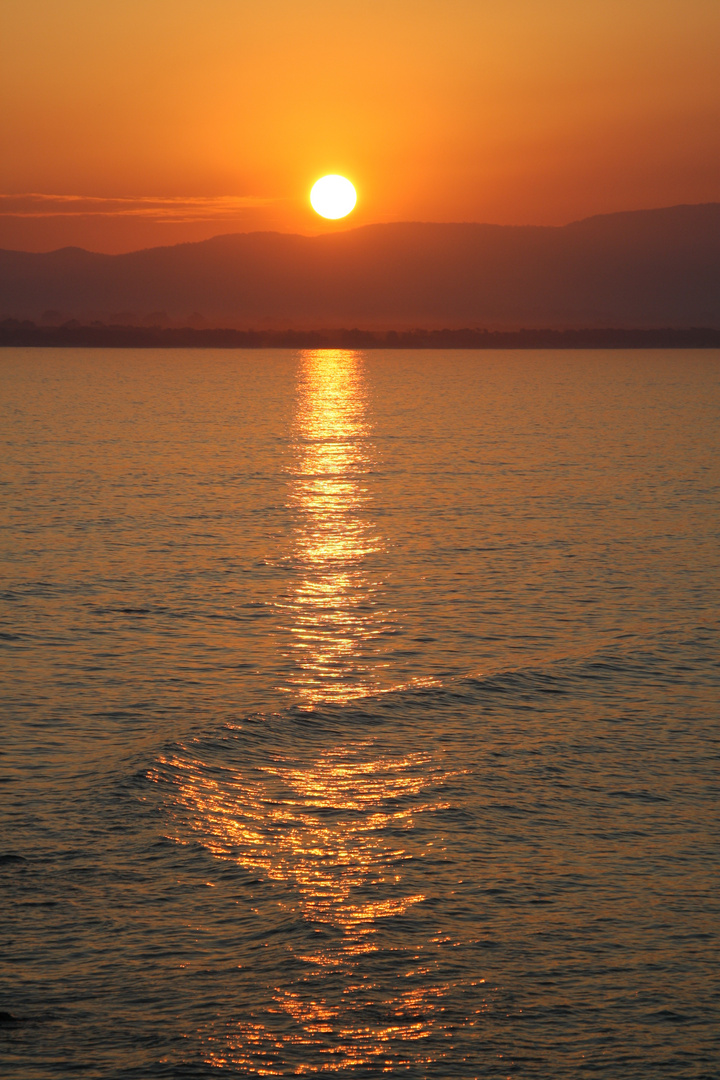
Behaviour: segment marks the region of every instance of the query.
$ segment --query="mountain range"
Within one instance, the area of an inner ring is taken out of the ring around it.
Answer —
[[[141,325],[255,328],[357,327],[371,329],[483,327],[488,329],[606,327],[720,327],[720,202],[600,215],[564,226],[504,226],[469,223],[387,223],[312,236],[266,232],[223,235],[205,241],[111,255],[70,248],[44,253],[0,250],[0,318],[31,319],[52,324],[72,319]]]

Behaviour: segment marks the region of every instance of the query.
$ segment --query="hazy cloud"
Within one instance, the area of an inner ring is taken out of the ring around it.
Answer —
[[[24,193],[20,194],[0,194],[0,217],[24,218],[77,217],[136,217],[171,223],[179,223],[233,219],[239,212],[269,205],[278,200],[257,196],[219,196],[165,197],[161,196],[117,197]]]

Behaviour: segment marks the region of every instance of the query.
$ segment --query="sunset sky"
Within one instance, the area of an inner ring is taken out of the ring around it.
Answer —
[[[720,82],[717,62],[720,27],[719,0],[2,0],[0,18],[0,246],[44,251],[71,243],[107,252],[198,239],[221,233],[269,228],[310,233],[380,221],[415,220],[558,224],[600,212],[720,200]],[[359,192],[357,208],[343,223],[324,222],[313,213],[307,197],[313,181],[329,171],[349,176]]]

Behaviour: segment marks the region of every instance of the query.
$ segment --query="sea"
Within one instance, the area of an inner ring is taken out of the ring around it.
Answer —
[[[716,1080],[720,1075],[719,637],[720,355],[717,350],[116,350],[0,349],[1,458],[0,1072],[5,1080],[145,1080],[315,1076],[572,1080]]]

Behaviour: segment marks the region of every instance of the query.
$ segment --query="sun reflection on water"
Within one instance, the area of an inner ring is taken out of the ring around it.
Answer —
[[[439,758],[426,750],[408,750],[394,738],[383,744],[363,731],[362,719],[343,712],[349,738],[332,729],[305,742],[302,725],[264,744],[249,740],[234,767],[222,756],[211,763],[189,753],[162,759],[158,769],[177,784],[175,812],[216,857],[241,865],[278,892],[257,915],[272,926],[270,911],[281,911],[287,935],[272,942],[281,952],[264,1007],[226,1027],[212,1027],[203,1034],[208,1062],[218,1067],[242,1068],[257,1076],[344,1071],[364,1064],[382,1070],[439,1059],[402,1048],[429,1038],[447,1038],[443,1001],[448,989],[437,977],[438,957],[448,942],[413,919],[425,900],[422,866],[430,856],[436,866],[445,858],[442,838],[422,824],[447,806],[440,793],[449,776]],[[321,707],[333,709],[385,689],[382,637],[392,632],[395,616],[383,602],[382,581],[369,569],[384,543],[374,523],[368,481],[374,462],[361,355],[330,350],[305,353],[300,363],[288,501],[295,520],[289,556],[294,585],[278,604],[284,635],[285,688],[303,711],[315,711],[314,732]]]
[[[245,1017],[227,1029],[206,1031],[207,1061],[218,1067],[247,1067],[256,1075],[287,1075],[284,1054],[307,1050],[307,1058],[289,1071],[294,1074],[343,1070],[382,1061],[392,1048],[396,1065],[406,1059],[398,1048],[444,1032],[443,1001],[448,989],[437,981],[436,966],[446,940],[406,941],[397,929],[390,934],[396,943],[389,946],[385,924],[403,922],[427,896],[412,886],[405,869],[408,861],[418,865],[428,854],[428,835],[417,836],[418,820],[447,806],[437,789],[449,778],[429,753],[381,754],[372,740],[344,743],[292,763],[280,752],[241,771],[209,769],[201,759],[168,758],[159,764],[180,776],[179,806],[214,856],[240,864],[260,880],[275,883],[282,888],[274,903],[289,926],[296,927],[284,943],[287,962],[296,973],[284,979],[277,970],[262,1024]],[[443,858],[443,847],[434,836],[433,858]],[[405,1062],[422,1060],[415,1051]],[[307,930],[297,931],[298,917]]]
[[[361,354],[349,351],[321,350],[303,354],[294,431],[294,459],[291,470],[290,503],[296,515],[293,559],[297,580],[292,595],[280,606],[290,641],[287,655],[290,665],[287,688],[308,708],[322,701],[344,702],[378,688],[383,667],[378,640],[391,629],[392,613],[382,607],[379,596],[380,581],[368,570],[368,558],[382,550],[383,542],[371,518],[367,477],[374,463]]]
[[[341,953],[371,952],[376,946],[365,939],[377,932],[379,919],[404,913],[409,907],[425,898],[422,894],[408,894],[402,887],[402,862],[411,857],[404,843],[388,841],[402,831],[412,829],[416,815],[439,806],[419,798],[427,784],[428,755],[413,753],[402,759],[371,756],[372,744],[355,743],[321,753],[318,759],[299,767],[275,763],[259,766],[257,780],[237,777],[234,782],[209,778],[200,761],[182,785],[182,801],[198,822],[214,855],[232,859],[271,880],[290,883],[304,919],[314,924],[329,924],[344,931]],[[304,959],[325,965],[339,963],[341,958],[318,953]],[[162,763],[177,767],[180,759],[168,759]]]

